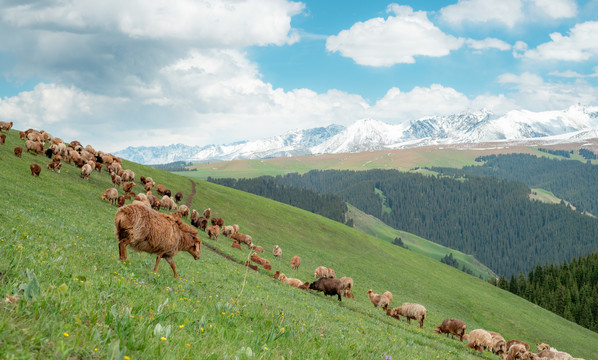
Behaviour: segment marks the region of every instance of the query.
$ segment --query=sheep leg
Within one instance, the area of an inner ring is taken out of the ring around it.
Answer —
[[[128,244],[129,243],[125,240],[121,240],[119,243],[119,255],[121,262],[123,262],[127,259],[126,248]]]
[[[155,268],[154,266],[153,272],[157,272],[158,266],[161,259],[163,255],[158,255],[156,259]]]
[[[407,319],[408,324],[410,324],[410,320],[411,320],[408,316]]]
[[[419,324],[420,322],[420,328],[423,328],[423,325],[424,321],[422,320],[420,320]]]
[[[337,293],[338,299],[339,301],[343,301],[341,299],[341,294],[339,293]]]
[[[176,266],[174,261],[172,257],[165,257],[165,260],[168,262],[172,269],[174,274],[174,277],[177,278],[178,276],[176,269]]]

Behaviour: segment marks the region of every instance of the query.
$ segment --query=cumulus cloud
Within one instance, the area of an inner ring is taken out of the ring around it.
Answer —
[[[577,3],[573,0],[530,0],[533,4],[540,12],[544,13],[547,17],[555,19],[564,18],[571,18],[577,15]]]
[[[559,33],[554,33],[550,34],[551,41],[541,44],[534,49],[525,50],[520,54],[524,59],[540,60],[585,61],[598,54],[598,38],[596,35],[598,32],[598,21],[588,21],[574,26],[569,32],[568,37]]]
[[[500,1],[490,0],[459,0],[457,4],[450,5],[445,7],[440,10],[440,16],[441,20],[451,25],[458,26],[464,23],[470,23],[474,24],[485,23],[495,23],[504,25],[510,28],[514,27],[517,23],[524,19],[523,5],[521,0],[504,0]]]
[[[581,74],[577,72],[571,70],[559,71],[553,71],[548,74],[549,75],[558,77],[569,78],[589,78],[598,77],[598,67],[594,67],[593,72],[594,73],[588,74]]]
[[[511,50],[511,45],[499,39],[493,38],[487,38],[483,40],[466,39],[466,44],[471,48],[476,50],[493,49],[497,49],[502,51]]]
[[[447,55],[453,50],[460,48],[463,44],[464,40],[444,33],[429,20],[425,11],[414,11],[411,7],[391,4],[386,11],[393,14],[386,19],[377,18],[355,23],[350,29],[341,31],[339,34],[328,37],[325,48],[332,52],[338,52],[343,56],[352,58],[358,64],[370,66],[391,66],[398,63],[415,63],[415,56],[423,56],[438,57]]]

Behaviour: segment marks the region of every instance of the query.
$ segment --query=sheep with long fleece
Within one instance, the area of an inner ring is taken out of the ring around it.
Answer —
[[[156,185],[156,192],[157,192],[159,196],[164,196],[165,194],[166,189],[164,185],[160,184]]]
[[[462,341],[466,331],[466,324],[462,320],[454,319],[449,318],[444,320],[440,326],[436,327],[435,332],[439,334],[446,334],[447,338],[450,333],[452,338],[453,335],[458,336],[460,341]]]
[[[229,237],[233,235],[234,233],[234,228],[231,226],[233,225],[222,226],[222,234],[227,237]]]
[[[280,259],[282,255],[282,249],[278,246],[280,245],[275,245],[272,252],[274,256],[276,259]]]
[[[125,170],[124,170],[121,176],[122,180],[131,182],[135,180],[135,173],[131,170],[127,170],[129,169]]]
[[[136,185],[135,182],[131,181],[124,181],[123,183],[123,187],[122,187],[124,192],[126,193],[130,193],[135,185]]]
[[[252,237],[249,235],[248,235],[241,233],[236,233],[231,236],[232,239],[237,240],[240,244],[242,243],[246,245],[247,245],[248,248],[250,248],[252,243]]]
[[[11,129],[13,125],[13,122],[8,122],[0,121],[0,132],[4,130],[8,130],[7,131]]]
[[[569,354],[558,350],[545,343],[537,344],[537,346],[540,353],[535,354],[537,357],[542,358],[558,360],[571,360],[575,359]]]
[[[381,307],[385,310],[387,310],[389,305],[389,300],[386,296],[374,293],[372,289],[368,289],[368,295],[370,300],[372,304],[376,307],[380,306]]]
[[[188,251],[197,261],[201,256],[201,241],[197,236],[197,230],[192,227],[169,215],[157,212],[139,202],[135,202],[121,207],[116,213],[114,221],[116,233],[119,241],[119,252],[120,260],[124,262],[127,258],[126,247],[130,245],[135,250],[158,255],[153,272],[157,271],[160,260],[164,258],[172,268],[175,279],[178,275],[173,258],[179,251]]]
[[[81,167],[81,177],[86,180],[89,180],[91,174],[93,170],[91,166],[88,164],[86,164]]]
[[[189,208],[185,205],[183,204],[179,206],[178,213],[181,217],[185,218],[189,216]]]
[[[337,295],[338,301],[342,301],[341,295],[344,289],[344,286],[341,280],[337,279],[324,278],[320,278],[314,282],[310,284],[309,289],[324,292],[324,294],[332,296]]]
[[[392,310],[396,310],[396,314],[400,316],[406,317],[409,325],[412,318],[413,319],[419,322],[420,328],[423,328],[424,323],[426,316],[426,308],[420,304],[410,303],[403,303],[402,305]]]
[[[62,163],[60,162],[52,162],[47,165],[47,169],[48,169],[54,172],[60,173],[61,167],[62,167]]]
[[[35,176],[39,177],[41,172],[41,168],[38,164],[32,163],[30,166],[31,176]]]
[[[264,253],[265,251],[265,249],[261,246],[257,245],[253,243],[250,245],[250,249],[251,249],[257,252]]]
[[[351,291],[353,288],[354,282],[352,278],[348,277],[342,277],[340,280],[342,281],[344,285],[344,289],[343,294],[344,297],[353,298]]]
[[[328,268],[327,268],[323,266],[319,266],[315,269],[314,274],[314,278],[328,278]]]
[[[5,134],[0,134],[0,145],[4,145],[5,144],[6,136]]]
[[[301,259],[299,256],[295,255],[291,260],[291,261],[290,265],[292,269],[297,270],[301,263]]]
[[[173,210],[177,210],[177,208],[178,208],[176,204],[169,196],[165,195],[164,195],[160,201],[160,204],[161,208],[165,208],[171,211]]]
[[[26,147],[27,152],[32,151],[36,154],[36,156],[44,153],[44,144],[40,142],[37,141],[27,140],[25,144],[25,149]]]
[[[510,339],[512,340],[507,341],[506,347],[508,351],[512,345],[516,344],[520,344],[523,345],[526,351],[529,351],[530,347],[528,343],[518,340],[514,339]]]
[[[220,229],[219,227],[214,225],[211,225],[206,227],[206,232],[210,240],[217,240],[217,239],[220,234]]]
[[[22,156],[23,148],[21,147],[15,147],[13,151],[14,151],[14,155],[17,157],[21,158]]]
[[[505,353],[507,353],[506,342],[503,336],[498,333],[493,331],[487,331],[491,334],[493,343],[493,350],[492,350],[495,354],[500,356]]]
[[[477,350],[481,352],[485,349],[491,352],[493,348],[492,335],[485,330],[481,329],[474,329],[464,337],[470,342],[467,345],[467,347]]]
[[[213,218],[210,220],[212,225],[217,226],[221,228],[224,226],[224,219],[223,221],[222,217],[216,217],[218,218]]]
[[[106,189],[101,198],[102,201],[107,200],[105,199],[109,200],[110,203],[116,205],[118,197],[118,192],[116,188],[110,188]]]
[[[393,296],[391,292],[390,291],[386,291],[382,294],[385,296],[389,299],[389,305],[392,302]]]
[[[194,209],[193,208],[190,214],[190,218],[191,222],[199,220],[200,216],[198,212]]]
[[[208,208],[204,210],[203,215],[206,219],[210,219],[211,215],[211,208]]]
[[[510,360],[527,358],[528,356],[532,354],[530,353],[525,349],[524,345],[516,343],[517,344],[514,344],[509,348],[507,353],[502,355],[501,357],[502,357],[506,360]]]
[[[182,192],[177,192],[175,195],[175,202],[180,203],[182,200],[183,195]]]
[[[191,221],[191,224],[196,227],[202,229],[200,230],[205,231],[206,227],[207,227],[208,221],[207,219],[203,217],[199,217],[196,221],[194,220]]]

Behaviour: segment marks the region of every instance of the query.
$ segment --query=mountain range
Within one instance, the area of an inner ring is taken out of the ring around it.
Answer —
[[[160,164],[178,161],[205,162],[282,157],[317,154],[356,152],[446,144],[467,144],[500,141],[514,141],[541,140],[552,143],[574,141],[598,137],[598,106],[573,105],[566,110],[538,112],[523,110],[514,110],[500,116],[494,114],[486,110],[480,110],[445,116],[435,116],[394,124],[389,124],[373,119],[361,119],[347,127],[332,124],[326,127],[293,130],[282,135],[251,141],[244,141],[223,145],[191,146],[182,144],[148,147],[131,147],[115,152],[117,156],[143,164]]]

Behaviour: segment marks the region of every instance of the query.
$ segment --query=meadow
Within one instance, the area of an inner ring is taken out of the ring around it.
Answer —
[[[231,248],[229,239],[208,240],[203,232],[199,234],[205,245],[199,261],[182,252],[175,259],[180,278],[174,278],[171,269],[164,261],[154,274],[154,256],[130,251],[128,261],[120,263],[113,221],[117,208],[99,199],[106,188],[112,187],[108,173],[95,171],[89,180],[82,180],[77,167],[65,164],[60,175],[46,170],[49,159],[26,153],[19,159],[12,154],[13,147],[24,144],[13,129],[0,151],[0,289],[3,300],[0,305],[0,357],[7,359],[169,359],[192,358],[225,359],[292,359],[363,358],[386,359],[497,359],[493,354],[474,352],[457,340],[435,334],[433,328],[449,317],[464,319],[469,329],[482,328],[501,332],[506,339],[517,338],[532,344],[545,342],[579,357],[595,358],[598,335],[472,276],[418,254],[317,215],[253,195],[198,180],[191,207],[200,211],[210,206],[213,216],[222,216],[227,224],[236,223],[263,248],[274,269],[305,281],[312,281],[315,267],[323,265],[334,268],[338,276],[350,276],[355,280],[354,299],[342,299],[305,292],[272,279],[272,272],[247,270],[242,264],[250,254],[246,248],[241,251]],[[394,294],[393,307],[407,301],[423,304],[429,312],[424,328],[391,318],[370,303],[366,292],[370,288],[379,293],[389,290]],[[186,203],[192,187],[191,179],[125,161],[123,166],[183,194]],[[289,261],[294,254],[303,258],[299,271],[290,270]],[[29,163],[36,162],[43,168],[40,178],[30,176]],[[270,250],[277,243],[283,250],[282,261],[274,260]],[[140,184],[132,190],[142,192]]]

